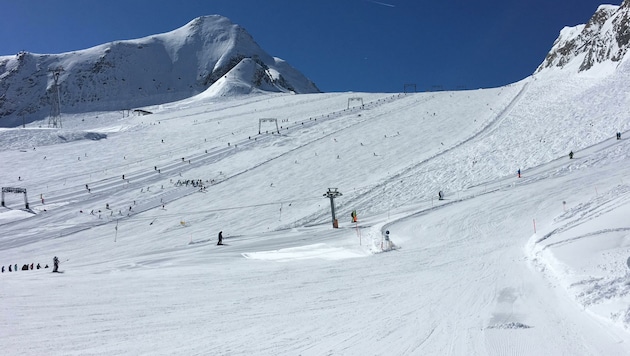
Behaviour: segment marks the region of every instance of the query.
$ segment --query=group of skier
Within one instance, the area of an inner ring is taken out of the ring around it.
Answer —
[[[569,159],[573,159],[574,157],[574,152],[571,150],[569,153]],[[617,132],[616,135],[616,139],[619,140],[621,139],[621,132]],[[521,172],[520,167],[517,172],[518,179],[519,178],[521,178]]]
[[[35,263],[31,263],[30,265],[28,264],[24,264],[21,268],[21,270],[29,270],[40,269],[44,268],[45,269],[49,268],[48,264],[47,264],[43,267],[42,268],[39,262],[35,267]],[[12,272],[16,272],[19,270],[17,264],[12,265],[10,264],[6,270],[4,264],[1,268],[1,272],[4,273],[5,271]],[[59,259],[55,256],[53,259],[53,272],[58,272],[59,263]]]
[[[201,179],[192,180],[188,179],[189,180],[178,180],[175,184],[175,186],[186,186],[190,185],[194,187],[203,187],[204,185],[203,180]]]
[[[617,140],[621,140],[621,132],[617,132],[616,134],[616,138]],[[569,155],[569,159],[573,159],[574,156],[574,152],[572,151],[570,151]]]
[[[200,180],[191,180],[177,181],[176,186],[186,185],[201,186],[203,187],[203,181],[199,179]],[[389,238],[389,231],[386,231],[383,236],[385,248],[391,249],[391,242]],[[59,263],[59,259],[55,256],[53,260],[53,272],[58,272]],[[34,269],[34,268],[38,269],[42,268],[39,263],[35,268],[32,262],[30,265],[26,264],[22,267],[22,270]],[[351,221],[355,223],[358,222],[356,209],[351,212]],[[218,235],[218,240],[217,245],[223,245],[223,235],[221,230]],[[8,272],[17,271],[18,269],[18,264],[8,266]],[[444,193],[440,190],[438,193],[438,200],[444,200]],[[616,136],[617,140],[621,140],[621,133],[617,132]],[[521,171],[519,167],[517,172],[518,178],[521,178]],[[568,158],[573,159],[574,154],[571,150]],[[2,273],[5,273],[5,266],[2,266]],[[50,268],[46,264],[44,268]],[[109,204],[105,207],[109,209]],[[89,189],[87,185],[85,189]]]

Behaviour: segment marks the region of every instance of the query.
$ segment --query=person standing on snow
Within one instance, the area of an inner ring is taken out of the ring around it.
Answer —
[[[570,159],[573,159],[574,154],[573,151],[570,151],[569,156]]]
[[[53,272],[58,272],[59,262],[59,260],[56,255],[53,259],[53,265],[54,265],[52,273]]]
[[[518,178],[521,178],[521,172],[520,167],[517,172],[518,176]]]
[[[389,230],[386,230],[384,236],[384,243],[382,249],[385,250],[390,250],[391,248],[391,243],[389,235]]]
[[[220,231],[218,235],[218,241],[217,245],[223,245],[222,240],[223,240],[222,231]]]

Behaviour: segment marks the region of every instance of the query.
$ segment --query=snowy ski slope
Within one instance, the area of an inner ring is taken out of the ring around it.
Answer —
[[[3,273],[0,291],[0,345],[9,354],[32,355],[192,354],[215,355],[542,355],[630,355],[628,265],[630,255],[629,102],[626,92],[629,68],[621,66],[613,76],[533,76],[506,87],[465,91],[399,94],[385,93],[266,94],[217,98],[202,94],[188,100],[146,108],[153,115],[124,117],[120,111],[63,116],[63,129],[48,129],[45,122],[0,131],[1,186],[27,188],[31,212],[23,211],[23,196],[6,194],[6,208],[0,208],[0,265],[49,264],[58,255],[64,274],[51,274],[49,269]],[[335,200],[340,229],[332,229],[329,200],[322,195],[330,188],[338,188],[343,195]],[[397,250],[383,251],[382,231],[389,230]],[[222,230],[226,246],[215,246],[218,232]],[[270,122],[258,123],[265,118],[277,118],[280,134]],[[357,209],[359,224],[350,223],[350,211]],[[177,182],[202,181],[205,189]],[[438,202],[437,191],[444,190],[447,199]]]

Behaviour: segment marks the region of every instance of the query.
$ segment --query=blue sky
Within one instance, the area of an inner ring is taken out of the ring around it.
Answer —
[[[587,22],[603,0],[451,0],[447,1],[401,0],[198,0],[165,1],[155,0],[0,0],[0,55],[11,55],[23,50],[36,53],[58,53],[82,49],[116,40],[132,39],[169,31],[182,26],[198,16],[217,14],[225,16],[246,29],[266,52],[287,61],[307,76],[323,91],[400,92],[406,82],[416,84],[418,90],[494,87],[508,84],[529,76],[543,60],[562,28]],[[614,0],[612,4],[619,5],[622,0]]]

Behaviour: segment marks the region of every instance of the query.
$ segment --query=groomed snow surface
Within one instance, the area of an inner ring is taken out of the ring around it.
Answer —
[[[52,264],[53,256],[59,256],[61,274],[46,268],[0,274],[0,351],[8,355],[630,355],[630,287],[627,261],[630,256],[630,100],[627,95],[628,69],[621,67],[614,76],[530,78],[503,88],[450,92],[394,94],[341,93],[300,95],[270,94],[214,99],[208,95],[145,109],[153,115],[124,117],[121,111],[62,116],[62,129],[47,129],[47,121],[0,131],[1,186],[27,188],[31,212],[24,211],[23,194],[5,193],[6,208],[0,208],[0,265]],[[340,228],[332,228],[328,187],[344,194],[334,200]],[[392,250],[383,241],[383,231],[390,230]],[[223,231],[225,246],[216,246],[218,231]],[[357,210],[358,224],[350,222],[350,211]],[[273,122],[259,119],[277,118],[280,134]],[[442,189],[446,200],[436,199]]]

